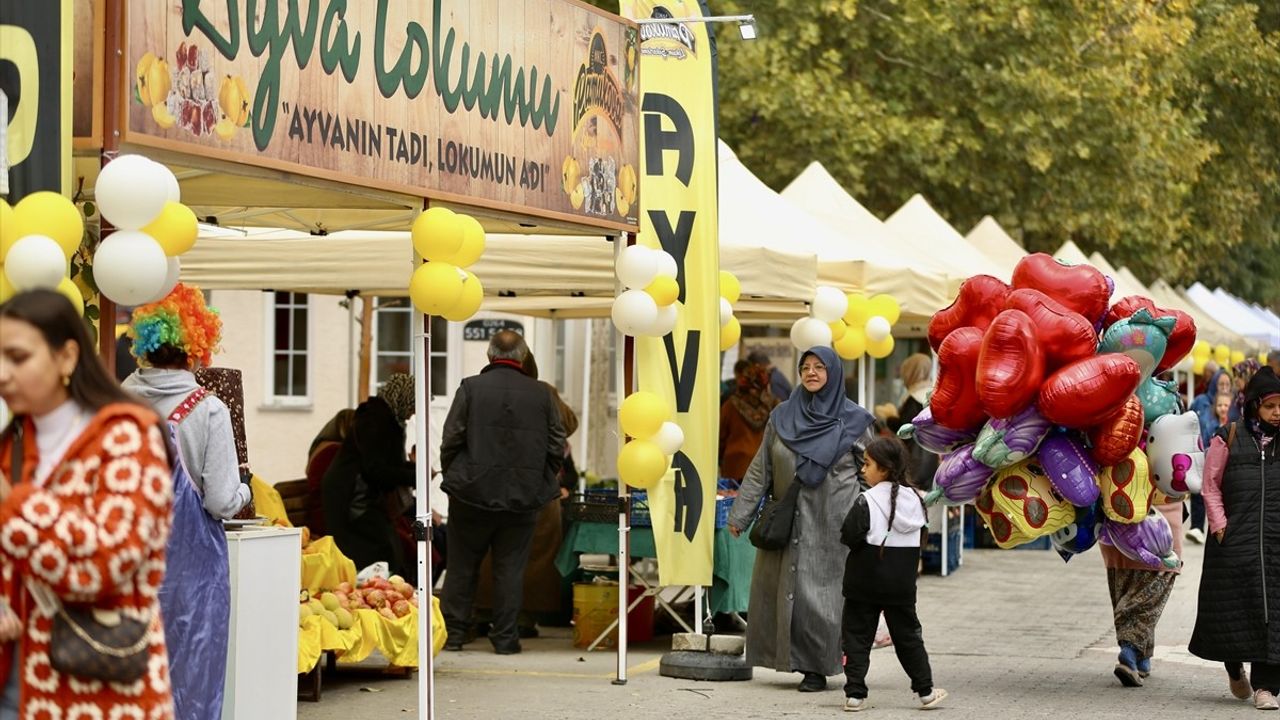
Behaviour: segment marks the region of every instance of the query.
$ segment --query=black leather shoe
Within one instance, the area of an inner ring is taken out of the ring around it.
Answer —
[[[805,672],[804,677],[797,689],[801,692],[818,692],[827,690],[827,678],[817,673]]]
[[[459,651],[463,650],[463,642],[447,641],[443,647],[444,651]]]
[[[522,651],[522,646],[518,642],[510,645],[494,646],[494,653],[498,655],[509,655],[520,654]]]

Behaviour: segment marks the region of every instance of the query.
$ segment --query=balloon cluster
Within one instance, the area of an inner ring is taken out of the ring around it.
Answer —
[[[831,345],[840,357],[851,360],[860,358],[864,353],[880,360],[890,355],[895,347],[891,328],[899,319],[901,311],[899,303],[888,294],[879,294],[869,298],[859,293],[845,294],[833,286],[818,286],[810,306],[810,316],[796,320],[791,329],[791,341],[798,350],[806,350],[815,346]]]
[[[678,314],[676,305],[681,291],[677,280],[678,268],[674,257],[665,251],[641,245],[631,245],[622,250],[617,260],[615,270],[617,277],[627,289],[616,298],[612,306],[611,315],[614,324],[624,335],[662,337],[674,331]]]
[[[102,168],[95,186],[95,196],[103,218],[117,229],[98,245],[92,261],[94,282],[103,295],[121,305],[134,306],[159,301],[168,295],[178,283],[180,268],[179,256],[193,248],[198,236],[198,224],[195,214],[181,202],[179,186],[176,178],[168,168],[141,155],[120,155]]]
[[[45,191],[28,195],[13,208],[0,198],[0,302],[5,301],[16,292],[38,288],[55,289],[67,296],[77,308],[83,311],[83,298],[79,289],[67,275],[69,261],[79,248],[84,231],[83,219],[79,210],[70,200],[59,194]]]
[[[741,336],[741,324],[734,314],[733,306],[740,299],[741,287],[739,280],[732,272],[721,270],[720,275],[720,337],[719,348],[723,353],[737,344]]]
[[[660,396],[648,391],[636,391],[624,400],[619,411],[623,433],[632,438],[622,447],[617,460],[619,476],[624,483],[633,487],[647,490],[653,488],[665,474],[670,465],[670,457],[680,450],[684,441],[683,429],[670,419],[670,408]]]
[[[413,245],[417,253],[428,261],[417,267],[410,280],[409,294],[416,308],[425,315],[440,316],[450,321],[459,322],[469,319],[480,309],[484,295],[483,286],[475,274],[465,269],[477,262],[485,250],[485,230],[473,216],[456,213],[444,207],[432,207],[418,216],[412,225],[411,234]]]
[[[929,501],[956,505],[973,502],[1000,547],[1009,548],[1048,535],[1065,560],[1102,540],[1127,556],[1154,567],[1175,567],[1179,561],[1172,549],[1172,530],[1154,505],[1198,490],[1203,457],[1195,412],[1180,413],[1177,387],[1152,376],[1176,365],[1195,344],[1196,324],[1183,312],[1158,308],[1147,298],[1131,295],[1108,307],[1111,285],[1105,275],[1089,265],[1065,265],[1044,254],[1027,255],[1014,270],[1012,286],[986,274],[969,278],[954,303],[932,317],[927,334],[939,360],[939,377],[927,408],[898,433],[943,456]]]

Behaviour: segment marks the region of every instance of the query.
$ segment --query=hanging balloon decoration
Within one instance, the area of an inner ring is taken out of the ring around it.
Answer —
[[[674,258],[666,251],[641,245],[631,245],[621,251],[616,262],[615,271],[617,277],[627,289],[616,298],[611,310],[611,316],[615,326],[626,336],[662,337],[674,331],[678,319],[680,288],[678,282],[678,268]]]
[[[897,301],[889,295],[881,294],[869,298],[859,293],[843,294],[835,287],[819,286],[811,303],[811,315],[796,322],[792,329],[792,343],[801,351],[817,345],[831,345],[840,357],[847,360],[855,360],[867,354],[875,358],[885,358],[893,352],[892,327],[899,318],[901,310]],[[819,323],[826,325],[827,333],[817,327]]]
[[[619,409],[619,419],[624,435],[633,438],[622,446],[617,461],[619,477],[623,482],[635,488],[647,490],[653,488],[666,473],[670,465],[669,457],[679,451],[684,441],[683,429],[670,419],[670,407],[659,395],[648,391],[637,391],[626,398]]]
[[[440,316],[451,322],[463,322],[474,316],[482,306],[484,294],[483,284],[474,273],[466,269],[480,259],[486,246],[485,232],[481,223],[472,216],[456,213],[447,208],[438,206],[428,209],[416,217],[411,229],[411,237],[416,253],[427,260],[414,271],[409,283],[409,295],[416,309],[427,315]]]
[[[738,344],[741,336],[741,325],[734,313],[734,304],[740,299],[741,289],[739,280],[733,273],[721,270],[719,275],[720,293],[720,308],[719,312],[720,330],[719,348],[723,353]]]

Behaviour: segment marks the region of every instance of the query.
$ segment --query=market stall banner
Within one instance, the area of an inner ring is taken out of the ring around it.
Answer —
[[[668,400],[685,435],[684,444],[672,459],[672,470],[649,495],[661,585],[712,585],[714,527],[718,472],[719,364],[719,255],[717,213],[717,146],[713,51],[705,22],[642,24],[640,51],[641,81],[641,244],[666,250],[677,260],[679,292],[677,329],[663,337],[636,337],[638,389],[656,392]],[[697,0],[621,0],[621,14],[632,19],[703,17]]]
[[[7,99],[8,117],[0,117],[7,125],[3,147],[8,171],[8,201],[14,205],[26,195],[39,191],[69,192],[71,173],[71,120],[72,0],[4,0],[0,5],[0,87]]]
[[[638,156],[638,28],[618,17],[571,0],[436,0],[416,2],[278,1],[128,0],[126,66],[129,74],[125,141],[512,213],[618,230],[634,230],[639,219],[635,168]]]

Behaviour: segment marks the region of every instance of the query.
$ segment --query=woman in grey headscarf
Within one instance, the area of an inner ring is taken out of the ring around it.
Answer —
[[[842,584],[847,548],[840,543],[840,528],[861,490],[859,476],[862,450],[872,438],[872,415],[846,398],[841,362],[831,348],[817,347],[804,352],[799,362],[800,383],[788,400],[772,410],[760,448],[746,473],[728,519],[729,531],[736,536],[752,524],[760,500],[770,488],[775,499],[783,497],[793,482],[801,483],[789,545],[781,551],[757,551],[750,596],[746,659],[749,664],[805,675],[798,689],[804,693],[825,690],[828,677],[842,673],[840,627],[843,603]]]
[[[397,499],[398,488],[414,487],[416,480],[414,465],[407,460],[405,452],[405,423],[414,411],[414,379],[406,374],[394,374],[389,377],[376,396],[365,401],[356,408],[352,427],[323,479],[323,503],[326,526],[341,551],[355,563],[358,570],[380,560],[388,562],[392,573],[401,575],[412,583],[416,577],[416,563],[406,560],[388,504]]]

